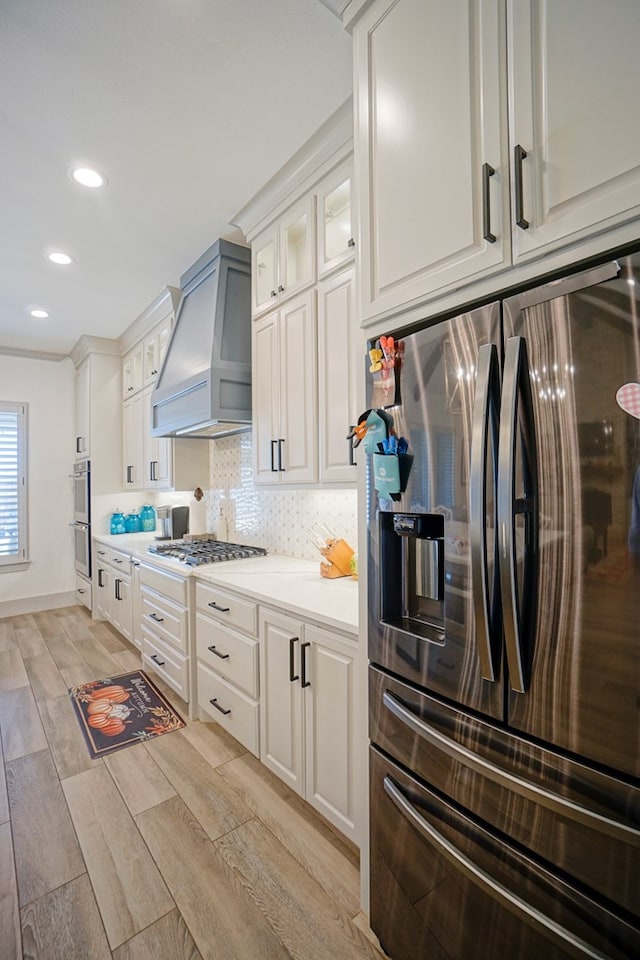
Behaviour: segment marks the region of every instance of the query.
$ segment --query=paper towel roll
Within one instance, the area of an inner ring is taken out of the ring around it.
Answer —
[[[196,501],[194,498],[189,505],[189,533],[192,535],[202,534],[207,532],[207,505],[204,500]]]

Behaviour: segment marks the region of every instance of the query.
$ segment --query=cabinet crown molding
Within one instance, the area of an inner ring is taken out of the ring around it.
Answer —
[[[174,317],[182,293],[178,288],[167,286],[131,324],[121,335],[119,339],[120,351],[122,355],[126,354],[134,345],[138,343],[156,326],[161,323],[169,316]]]
[[[120,356],[121,352],[118,340],[91,336],[89,335],[82,335],[71,350],[70,355],[76,368],[91,354],[103,354],[111,356]]]
[[[304,194],[309,192],[322,177],[352,152],[353,142],[353,98],[349,97],[287,162],[254,196],[231,220],[231,225],[239,227],[249,242]]]

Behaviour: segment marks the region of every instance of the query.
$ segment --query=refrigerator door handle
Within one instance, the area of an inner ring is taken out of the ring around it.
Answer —
[[[424,818],[389,776],[385,776],[383,783],[384,790],[398,810],[420,835],[459,871],[493,899],[569,956],[582,960],[586,957],[595,960],[608,960],[605,955],[505,887],[458,849]]]
[[[477,365],[478,369],[472,421],[469,491],[469,513],[471,576],[477,647],[483,680],[495,682],[499,669],[501,636],[496,628],[493,612],[496,608],[497,570],[493,568],[493,584],[489,583],[487,564],[487,467],[488,443],[492,444],[494,469],[493,473],[494,495],[495,500],[496,473],[495,468],[498,445],[498,427],[500,404],[498,355],[494,344],[486,344],[479,348]],[[494,558],[497,553],[494,542]]]
[[[538,474],[532,398],[525,339],[521,337],[511,337],[506,341],[499,436],[497,513],[500,541],[498,554],[506,654],[511,688],[523,694],[528,688],[532,638],[535,632],[538,567]],[[519,513],[525,516],[522,594],[518,594],[516,518]],[[516,445],[520,435],[521,439],[523,497],[516,498]],[[523,430],[518,430],[518,415]]]
[[[557,814],[628,845],[640,848],[640,831],[631,826],[610,818],[522,778],[501,768],[473,751],[444,735],[417,716],[389,691],[384,691],[382,699],[385,708],[420,737],[452,759],[459,762],[499,786]]]

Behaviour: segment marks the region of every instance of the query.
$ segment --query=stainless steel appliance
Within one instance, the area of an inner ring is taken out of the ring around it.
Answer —
[[[74,471],[72,476],[73,482],[73,494],[74,520],[80,523],[90,524],[90,461],[85,460],[74,463]]]
[[[167,543],[154,543],[148,547],[148,551],[163,557],[175,559],[191,566],[206,564],[266,555],[267,551],[263,548],[230,543],[206,538],[190,541],[180,540]]]
[[[371,809],[371,925],[392,960],[492,958],[640,957],[640,528],[640,412],[640,405],[617,403],[622,386],[640,382],[640,255],[635,253],[405,335],[399,405],[390,409],[398,435],[406,437],[414,458],[406,489],[396,500],[378,498],[370,469],[368,511]]]
[[[73,481],[73,499],[74,521],[69,525],[73,527],[74,543],[74,558],[76,571],[89,581],[91,577],[91,519],[90,502],[91,480],[90,460],[75,462],[71,477]]]
[[[165,540],[181,539],[188,531],[189,510],[188,506],[157,506],[157,517],[159,533],[156,539]]]

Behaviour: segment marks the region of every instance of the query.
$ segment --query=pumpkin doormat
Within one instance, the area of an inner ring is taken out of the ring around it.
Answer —
[[[97,680],[70,688],[69,693],[76,715],[92,758],[96,758],[123,748],[181,728],[186,725],[162,694],[142,671],[136,671],[101,680]]]

